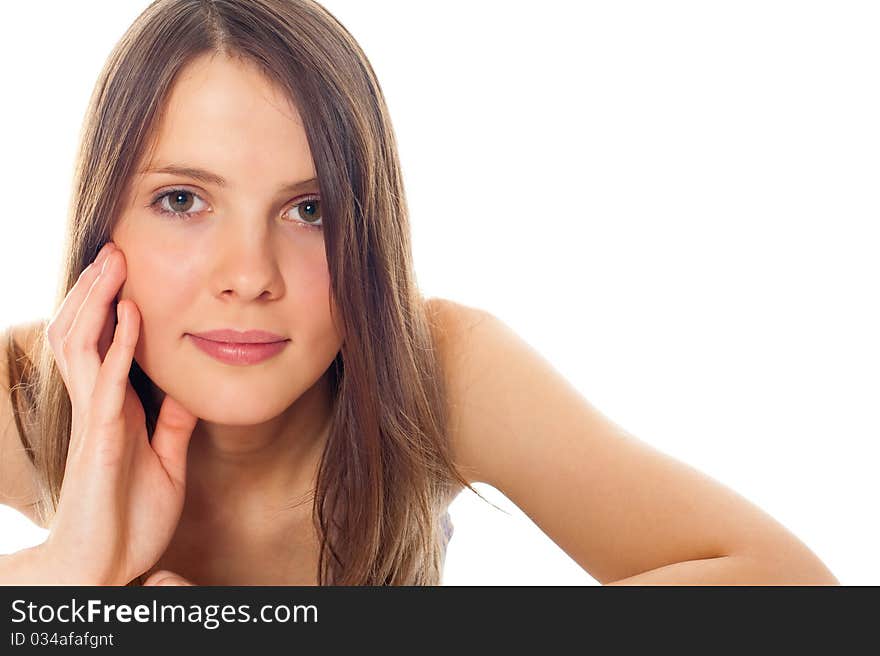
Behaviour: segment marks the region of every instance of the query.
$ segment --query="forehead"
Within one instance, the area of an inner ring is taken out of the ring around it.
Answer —
[[[221,55],[200,56],[180,71],[168,95],[148,148],[138,171],[150,168],[155,164],[174,162],[199,163],[212,170],[227,171],[232,179],[236,178],[235,172],[249,171],[255,179],[264,176],[288,178],[292,175],[305,177],[314,172],[306,134],[299,112],[285,92],[266,77],[255,64]]]

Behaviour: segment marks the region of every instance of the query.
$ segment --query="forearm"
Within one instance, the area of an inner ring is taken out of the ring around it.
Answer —
[[[65,567],[46,550],[44,543],[9,554],[0,556],[0,585],[99,585],[99,583],[83,579],[76,571]]]
[[[804,564],[798,567],[784,564],[771,559],[740,555],[729,555],[720,557],[678,562],[632,576],[607,583],[606,585],[839,585],[839,582],[827,568],[819,561]]]
[[[42,544],[9,554],[0,556],[0,585],[50,585],[57,584],[52,573],[48,571],[42,552]]]

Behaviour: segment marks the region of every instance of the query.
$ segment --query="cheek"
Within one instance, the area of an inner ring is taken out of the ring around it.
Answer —
[[[127,268],[127,275],[119,294],[119,299],[131,299],[137,306],[141,316],[140,332],[135,354],[137,361],[144,362],[148,351],[153,351],[163,340],[168,338],[167,331],[180,326],[180,319],[187,316],[187,310],[197,296],[198,276],[195,271],[192,258],[183,257],[173,249],[162,247],[158,245],[143,244],[138,247],[125,249]]]
[[[192,298],[191,294],[198,278],[195,274],[193,259],[185,257],[171,250],[160,248],[146,248],[126,251],[127,275],[121,289],[120,298],[130,298],[141,308],[147,320],[147,311],[160,307],[175,307],[175,299]]]
[[[288,268],[285,277],[289,285],[294,285],[301,293],[313,301],[319,298],[326,298],[329,291],[330,279],[327,261],[323,250],[316,250],[306,253],[300,253],[290,260],[291,264]]]
[[[288,292],[292,305],[291,310],[295,322],[307,328],[313,342],[331,342],[338,341],[336,328],[332,322],[330,276],[324,251],[316,249],[308,254],[300,253],[298,257],[292,258],[289,265],[285,267],[284,276]]]

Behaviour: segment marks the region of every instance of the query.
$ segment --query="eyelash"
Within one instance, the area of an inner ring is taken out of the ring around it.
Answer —
[[[201,199],[199,195],[194,192],[187,189],[179,188],[173,188],[161,192],[154,197],[149,206],[153,208],[156,212],[162,215],[179,220],[186,221],[192,220],[193,212],[176,212],[171,210],[167,210],[161,207],[160,202],[164,199],[177,193],[185,193]],[[314,194],[306,196],[290,207],[291,210],[307,203],[315,201],[320,202],[320,195]],[[314,230],[321,230],[323,227],[323,218],[321,218],[319,223],[312,224],[305,221],[299,220],[293,221],[306,228]]]

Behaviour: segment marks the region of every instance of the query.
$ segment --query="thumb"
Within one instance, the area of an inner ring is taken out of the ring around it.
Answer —
[[[179,403],[169,395],[165,394],[159,413],[155,430],[151,442],[152,446],[172,480],[181,488],[185,486],[186,462],[186,456],[191,436],[198,419]]]
[[[158,570],[148,577],[143,584],[145,586],[195,586],[195,584],[175,573],[165,570]]]

